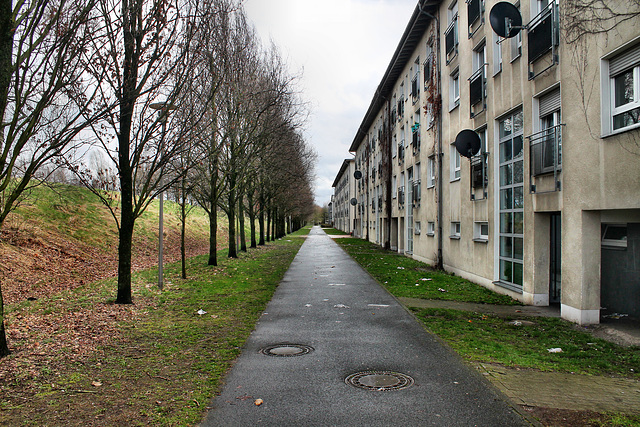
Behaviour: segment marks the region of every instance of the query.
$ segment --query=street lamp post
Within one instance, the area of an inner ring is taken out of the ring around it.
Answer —
[[[158,288],[163,291],[163,207],[164,193],[162,190],[159,194],[159,222],[158,265]],[[176,106],[168,102],[158,102],[150,105],[150,107],[158,111],[160,121],[161,121],[162,130],[161,139],[159,147],[159,155],[162,156],[166,127],[166,119],[170,111],[177,109]],[[160,181],[162,186],[162,178],[161,176]]]

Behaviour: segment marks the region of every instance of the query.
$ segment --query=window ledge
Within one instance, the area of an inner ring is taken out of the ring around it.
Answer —
[[[452,235],[448,237],[452,240],[460,240],[460,236],[458,235]]]
[[[455,178],[454,178],[450,180],[450,183],[457,182],[461,180],[461,178],[459,177]]]
[[[611,131],[605,134],[601,135],[601,138],[604,139],[618,135],[626,132],[640,128],[640,123],[638,123],[624,128]]]
[[[435,233],[426,233],[426,235],[430,237],[434,237],[435,235]]]
[[[473,241],[477,243],[485,243],[485,244],[489,242],[489,239],[487,238],[474,238]]]
[[[511,283],[500,281],[494,281],[493,284],[509,290],[523,295],[523,291],[522,286],[516,285]]]

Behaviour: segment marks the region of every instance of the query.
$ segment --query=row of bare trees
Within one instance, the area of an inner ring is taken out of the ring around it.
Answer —
[[[304,108],[275,45],[264,49],[237,0],[87,0],[79,3],[66,0],[0,0],[0,225],[25,196],[30,186],[39,184],[57,166],[65,166],[98,195],[113,215],[119,234],[117,303],[131,304],[131,247],[135,221],[156,197],[169,190],[181,204],[183,227],[193,199],[209,213],[211,230],[209,265],[217,265],[217,214],[220,209],[229,217],[229,258],[247,248],[243,232],[238,233],[242,241],[239,249],[236,244],[236,222],[243,231],[246,216],[250,220],[252,248],[280,236],[313,211],[312,178],[315,155],[301,136]],[[0,358],[10,353],[5,336],[1,286],[0,282]],[[105,160],[91,163],[88,159],[92,156]]]

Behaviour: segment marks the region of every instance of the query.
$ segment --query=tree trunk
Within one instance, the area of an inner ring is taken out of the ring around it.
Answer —
[[[5,356],[10,354],[6,337],[4,321],[4,307],[2,291],[0,286],[0,359]]]
[[[182,181],[182,189],[181,212],[181,262],[182,278],[187,280],[186,269],[186,246],[185,242],[186,226],[186,201],[184,185],[184,178]]]
[[[133,215],[130,209],[131,204],[129,200],[129,211],[125,213],[125,204],[123,199],[121,218],[121,226],[119,232],[118,261],[118,286],[116,304],[132,304],[131,287],[131,269],[132,247],[132,240],[134,224]]]
[[[268,242],[270,241],[270,237],[271,217],[271,210],[270,208],[266,208],[267,215],[266,228],[266,241]]]
[[[208,265],[213,266],[218,266],[217,259],[217,212],[216,207],[217,206],[213,205],[209,213],[210,236],[209,237],[209,254]]]
[[[265,213],[264,196],[261,190],[259,198],[259,228],[260,232],[259,245],[265,245],[265,218],[264,211]]]
[[[245,222],[244,209],[243,196],[238,197],[238,210],[239,224],[239,228],[238,232],[240,237],[240,251],[247,252],[246,240],[245,227]]]
[[[255,209],[253,201],[253,192],[249,191],[247,195],[248,207],[248,213],[250,224],[250,237],[251,241],[250,248],[257,248],[256,234],[255,217],[256,217],[255,213]]]

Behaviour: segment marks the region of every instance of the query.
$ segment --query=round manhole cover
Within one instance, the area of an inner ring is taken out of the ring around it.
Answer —
[[[286,357],[290,357],[304,355],[310,353],[314,349],[311,347],[306,345],[294,344],[278,344],[262,348],[260,351],[261,353],[269,356]]]
[[[409,387],[413,384],[414,380],[410,377],[404,374],[388,371],[364,371],[349,375],[345,380],[346,383],[353,386],[364,389],[378,391],[397,390]]]

